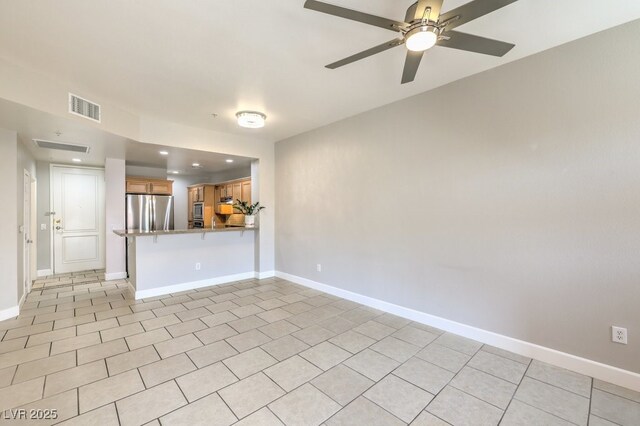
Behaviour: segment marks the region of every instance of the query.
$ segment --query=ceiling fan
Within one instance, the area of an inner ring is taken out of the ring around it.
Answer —
[[[443,0],[419,0],[407,9],[404,22],[381,17],[314,0],[307,0],[304,5],[305,8],[401,33],[400,37],[363,51],[325,66],[330,69],[337,68],[404,44],[408,48],[401,83],[413,82],[424,52],[434,45],[502,57],[516,45],[456,31],[453,29],[514,2],[518,0],[474,0],[448,12],[440,14]]]

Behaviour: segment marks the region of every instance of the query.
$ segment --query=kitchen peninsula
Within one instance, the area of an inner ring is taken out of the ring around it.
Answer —
[[[129,262],[129,281],[134,289],[136,299],[146,298],[229,282],[252,278],[255,274],[255,235],[256,227],[233,226],[221,226],[216,228],[158,231],[114,230],[115,234],[127,239]]]

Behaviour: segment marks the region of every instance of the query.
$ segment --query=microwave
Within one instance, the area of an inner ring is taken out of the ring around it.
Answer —
[[[194,221],[198,220],[202,221],[204,217],[204,203],[200,202],[195,202],[197,203],[193,203],[193,219]]]

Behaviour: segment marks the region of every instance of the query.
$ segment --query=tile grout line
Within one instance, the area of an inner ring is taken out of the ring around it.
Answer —
[[[594,378],[590,378],[590,392],[588,409],[587,416],[587,426],[591,425],[590,424],[590,421],[593,395],[594,382]]]
[[[515,398],[515,396],[522,382],[526,376],[526,374],[528,371],[533,361],[531,358],[530,360],[518,384],[517,384],[512,396],[500,419],[498,424],[500,424],[504,418],[504,417],[512,402]]]

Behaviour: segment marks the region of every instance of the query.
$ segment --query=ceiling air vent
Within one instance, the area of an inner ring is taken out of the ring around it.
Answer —
[[[35,139],[34,138],[34,142],[38,147],[46,149],[58,150],[74,152],[81,153],[89,153],[90,148],[88,146],[73,144],[50,141]]]
[[[73,114],[78,115],[97,122],[101,122],[101,107],[97,104],[77,96],[69,92],[69,112]]]

